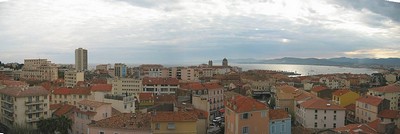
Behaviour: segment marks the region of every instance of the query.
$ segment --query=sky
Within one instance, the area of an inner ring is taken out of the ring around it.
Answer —
[[[255,59],[269,59],[286,57],[315,58],[349,57],[356,58],[377,58],[400,57],[400,0],[304,0],[300,1],[292,0],[0,0],[0,62],[18,62],[22,63],[24,59],[37,58],[48,59],[54,63],[63,63],[70,64],[74,63],[74,50],[78,48],[88,49],[89,63],[158,63],[162,64],[191,63],[205,63],[210,60],[255,58]]]

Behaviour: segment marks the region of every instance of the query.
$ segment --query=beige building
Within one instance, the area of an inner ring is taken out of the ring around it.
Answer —
[[[152,115],[151,122],[151,130],[153,134],[197,134],[197,119],[198,121],[197,115],[194,114],[189,112],[178,111],[176,112],[157,112]]]
[[[26,87],[7,87],[0,90],[1,100],[1,111],[0,115],[1,119],[1,123],[9,127],[16,125],[27,125],[28,127],[37,128],[37,123],[41,118],[45,119],[51,117],[51,113],[49,110],[49,92],[42,87],[30,87],[24,86]]]
[[[68,87],[75,87],[76,85],[79,81],[84,81],[84,72],[79,72],[74,70],[71,70],[64,72],[64,78],[65,86]]]
[[[144,77],[142,81],[143,92],[149,93],[162,94],[175,94],[179,87],[179,80],[175,78],[162,78],[148,77]]]
[[[100,65],[96,65],[96,70],[109,70],[107,69],[111,68],[111,64],[98,64]]]
[[[75,134],[87,134],[89,133],[88,128],[88,124],[92,123],[93,121],[97,121],[108,118],[112,116],[112,108],[110,103],[106,103],[102,102],[87,100],[83,100],[78,102],[78,109],[75,110],[74,122],[72,128],[72,132]]]
[[[75,49],[75,69],[78,71],[83,71],[88,70],[88,52],[87,50],[82,48],[77,48],[79,49]]]
[[[374,96],[371,96],[367,95],[365,96],[360,98],[356,100],[356,110],[355,115],[356,119],[355,120],[360,123],[368,123],[377,119],[378,117],[378,115],[382,110],[390,108],[389,107],[389,101],[385,99]]]
[[[82,100],[87,99],[90,95],[90,89],[88,88],[82,88],[78,87],[72,88],[61,87],[63,88],[54,89],[52,92],[50,103],[53,104],[57,104],[62,103],[71,105],[78,106],[77,103],[78,102]]]
[[[24,65],[22,69],[22,71],[21,78],[27,80],[49,81],[52,81],[58,79],[58,69],[56,64],[52,63],[46,59],[25,59],[24,61]]]
[[[388,100],[390,101],[390,110],[400,110],[400,85],[396,84],[391,84],[386,86],[373,88],[369,89],[368,94],[373,96],[377,96]]]
[[[137,94],[142,92],[142,80],[138,79],[128,78],[115,78],[110,81],[109,80],[109,84],[112,84],[112,94],[117,95],[125,95],[127,92],[128,94],[129,95],[137,95]]]

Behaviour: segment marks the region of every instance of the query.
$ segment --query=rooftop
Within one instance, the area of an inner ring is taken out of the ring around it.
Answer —
[[[285,119],[289,118],[289,116],[288,112],[287,112],[283,109],[273,109],[269,110],[269,116],[270,120]]]
[[[58,108],[57,109],[53,114],[57,116],[61,116],[64,115],[69,112],[72,112],[76,107],[72,105],[66,104],[62,104],[64,105],[60,105],[62,106]]]
[[[159,122],[186,122],[186,121],[190,122],[197,121],[197,119],[198,119],[196,114],[189,112],[183,111],[171,112],[167,111],[165,112],[157,112],[152,115],[152,121]]]
[[[112,103],[107,103],[96,101],[89,100],[85,99],[86,100],[79,101],[78,104],[81,105],[92,107],[96,108],[102,106],[103,105],[107,105]]]
[[[318,109],[335,110],[345,110],[345,108],[343,108],[337,105],[333,104],[326,100],[319,98],[312,98],[314,99],[307,100],[300,104],[300,106],[305,108],[308,109]]]
[[[355,104],[350,104],[344,107],[346,110],[353,111],[354,113],[355,109],[355,106],[356,108]]]
[[[366,124],[351,124],[341,127],[336,128],[333,130],[340,133],[353,134],[359,134],[363,133],[368,134],[373,134],[378,133],[375,130]]]
[[[362,97],[361,97],[358,99],[356,101],[369,104],[374,106],[378,106],[383,100],[384,99],[374,96],[367,95]]]
[[[84,95],[90,95],[90,90],[87,88],[83,88],[79,87],[73,88],[62,87],[62,88],[55,89],[53,90],[53,94],[58,95],[67,95],[71,94]]]
[[[379,87],[371,88],[368,90],[372,91],[381,92],[387,93],[400,92],[400,86],[396,84],[392,84],[390,85]]]
[[[112,88],[112,85],[110,84],[95,84],[93,85],[92,85],[90,89],[92,90],[90,91],[94,91],[107,92],[111,92]]]
[[[150,100],[154,100],[154,96],[153,93],[138,93],[139,97],[139,100],[142,101]]]
[[[337,90],[332,93],[332,95],[337,96],[341,96],[352,91],[345,89],[339,89],[341,90]]]
[[[50,94],[50,92],[45,89],[41,86],[36,86],[32,87],[8,87],[1,89],[0,88],[0,93],[5,94],[10,96],[19,97],[36,96],[44,96]]]
[[[392,110],[386,109],[382,111],[378,114],[378,117],[384,118],[395,119],[399,119],[400,117],[400,111],[398,110]]]
[[[256,100],[255,99],[240,95],[237,95],[227,100],[226,108],[228,108],[236,112],[237,113],[247,112],[261,110],[267,110],[268,108],[269,107],[265,104]]]
[[[323,86],[316,86],[312,88],[311,91],[316,92],[318,92],[328,89],[327,87]]]
[[[179,84],[179,80],[175,78],[159,78],[149,77],[145,77],[144,79],[143,77],[142,84],[145,85],[177,85]]]
[[[194,83],[189,83],[183,84],[179,87],[182,89],[193,90],[205,90],[206,88],[204,85],[199,82],[192,82]]]
[[[90,127],[109,128],[115,129],[132,130],[146,130],[150,131],[151,125],[150,121],[151,117],[152,116],[148,113],[123,113],[108,118],[97,121],[88,125]]]

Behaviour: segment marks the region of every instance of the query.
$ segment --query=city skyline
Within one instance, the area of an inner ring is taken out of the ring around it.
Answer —
[[[292,1],[263,0],[251,1],[240,0],[234,1],[191,1],[171,0],[162,2],[133,0],[89,1],[66,0],[58,1],[41,0],[37,1],[16,1],[0,0],[0,60],[4,62],[18,62],[22,63],[24,59],[43,58],[58,63],[74,64],[74,50],[78,48],[84,48],[90,51],[88,55],[89,64],[100,63],[158,63],[162,64],[191,63],[205,63],[209,60],[253,58],[260,59],[268,59],[286,57],[304,57],[329,58],[334,57],[375,58],[400,57],[400,28],[399,3],[382,0],[372,0],[350,1],[343,0],[305,1],[300,2]]]

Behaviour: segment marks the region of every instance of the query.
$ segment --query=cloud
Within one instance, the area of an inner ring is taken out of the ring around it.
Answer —
[[[345,52],[346,55],[350,57],[360,57],[371,58],[369,57],[376,58],[387,58],[400,57],[400,52],[399,50],[391,49],[372,49],[370,50],[358,50],[349,52]]]

